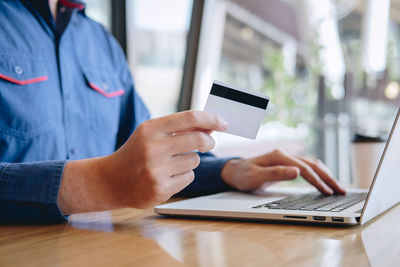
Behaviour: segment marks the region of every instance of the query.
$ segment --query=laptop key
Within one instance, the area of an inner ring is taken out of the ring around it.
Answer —
[[[315,204],[304,206],[301,207],[300,210],[314,210],[321,207],[323,204],[321,206],[321,203],[316,203],[318,204]]]
[[[268,207],[266,208],[273,209],[283,209],[286,207],[284,206],[271,206],[273,207]]]
[[[327,212],[331,210],[333,208],[331,207],[321,207],[314,210],[317,211],[326,211]]]
[[[346,208],[336,208],[329,211],[333,212],[339,212],[345,209]]]
[[[287,206],[289,207],[285,207],[284,210],[298,210],[302,207],[300,206]]]
[[[288,204],[272,203],[268,204],[266,204],[265,207],[271,209],[282,209],[288,206]]]
[[[312,211],[316,209],[314,208],[307,207],[303,207],[298,210],[307,211]]]

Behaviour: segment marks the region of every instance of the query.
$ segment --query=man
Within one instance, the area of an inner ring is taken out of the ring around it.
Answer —
[[[83,3],[77,1],[15,0],[0,0],[0,197],[0,223],[53,223],[64,222],[69,214],[126,207],[145,208],[162,202],[175,194],[202,194],[232,189],[253,190],[269,181],[293,179],[300,174],[324,194],[345,193],[331,176],[325,166],[317,160],[293,156],[277,150],[253,159],[218,159],[208,152],[215,145],[210,133],[214,131],[225,131],[229,126],[220,118],[201,111],[187,111],[156,119],[150,120],[148,110],[134,90],[133,81],[123,54],[116,41],[98,24],[86,17]]]

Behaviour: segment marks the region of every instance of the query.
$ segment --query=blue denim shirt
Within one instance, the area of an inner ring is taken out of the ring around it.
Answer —
[[[54,223],[66,221],[66,217],[62,214],[57,205],[58,190],[66,161],[108,155],[124,143],[137,126],[150,117],[148,110],[134,89],[134,84],[123,53],[115,39],[101,26],[86,16],[83,4],[77,1],[61,1],[56,23],[52,17],[47,0],[0,0],[0,223]],[[220,191],[230,188],[221,180],[220,171],[228,159],[217,159],[211,153],[201,154],[201,165],[195,170],[196,180],[182,192],[200,194]]]

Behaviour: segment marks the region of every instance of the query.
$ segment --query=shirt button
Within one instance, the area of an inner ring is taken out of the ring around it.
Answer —
[[[59,11],[62,13],[63,13],[67,10],[66,9],[63,5],[63,7],[60,7]]]
[[[110,90],[109,89],[109,85],[107,83],[103,83],[103,89],[106,91]]]
[[[19,75],[23,74],[23,70],[22,69],[20,66],[15,66],[14,68],[14,72]]]
[[[71,147],[70,152],[72,155],[75,154],[75,150],[76,149],[72,148]]]

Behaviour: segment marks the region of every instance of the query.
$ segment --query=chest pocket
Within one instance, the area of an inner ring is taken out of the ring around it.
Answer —
[[[117,74],[113,72],[109,72],[93,70],[86,70],[84,72],[85,77],[89,91],[89,109],[91,112],[91,122],[93,130],[98,134],[106,138],[115,138],[119,125],[121,102],[121,96],[125,93],[120,82]]]
[[[48,107],[46,104],[49,99],[48,71],[45,64],[42,60],[30,57],[4,55],[0,54],[0,133],[22,138],[28,138],[36,135],[50,128],[50,121],[48,117]]]

